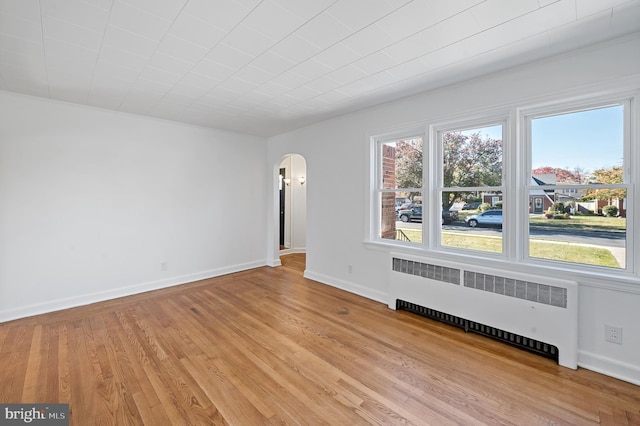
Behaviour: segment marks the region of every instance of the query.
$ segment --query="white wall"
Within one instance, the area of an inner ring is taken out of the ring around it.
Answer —
[[[620,83],[640,88],[640,35],[637,35],[513,69],[343,116],[269,139],[269,164],[276,164],[283,154],[295,150],[306,157],[310,185],[307,194],[307,269],[306,276],[387,303],[387,286],[391,265],[388,250],[373,247],[363,243],[368,234],[365,220],[368,216],[367,197],[370,176],[368,171],[369,145],[368,135],[418,121],[431,122],[493,108],[532,103],[551,97],[561,98],[578,93],[587,94]],[[603,282],[580,283],[579,330],[579,361],[580,365],[640,384],[640,283],[635,280],[623,288]],[[604,322],[624,328],[624,342],[622,346],[604,342]],[[498,272],[505,264],[495,263]],[[270,248],[268,256],[272,259],[274,253]],[[452,257],[451,261],[462,261]]]
[[[0,321],[194,280],[262,265],[266,262],[266,186],[264,182],[266,147],[265,139],[1,92],[0,93]],[[161,271],[161,262],[168,262],[168,270]]]

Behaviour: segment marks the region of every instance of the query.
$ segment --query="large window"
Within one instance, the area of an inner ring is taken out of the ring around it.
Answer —
[[[448,212],[454,211],[458,219],[442,225],[440,240],[441,246],[498,253],[503,253],[502,233],[503,183],[503,124],[496,124],[468,129],[437,130],[438,156],[442,158],[442,169],[438,177],[439,184],[437,189],[444,218]],[[472,205],[476,208],[460,211],[466,206]]]
[[[529,200],[529,235],[528,254],[532,258],[620,269],[626,268],[628,194],[629,184],[624,171],[625,103],[575,110],[567,110],[546,114],[530,114],[527,118],[530,142],[531,177],[528,188]]]
[[[378,237],[387,240],[397,240],[406,243],[423,243],[422,218],[423,180],[423,138],[418,136],[404,138],[377,142],[377,153],[378,169],[376,187],[378,202],[379,223]]]
[[[625,99],[561,104],[518,109],[513,107],[495,115],[453,122],[424,124],[430,138],[424,139],[414,130],[411,137],[375,139],[376,183],[374,192],[372,238],[380,242],[418,246],[429,251],[540,265],[577,271],[639,273],[632,261],[637,245],[633,243],[634,236],[634,200],[638,195],[639,164],[630,167],[640,156],[632,142],[632,122],[635,97]]]

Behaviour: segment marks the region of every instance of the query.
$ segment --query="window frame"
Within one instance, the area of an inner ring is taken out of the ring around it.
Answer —
[[[563,92],[563,95],[551,94],[481,109],[470,110],[396,127],[391,131],[369,132],[369,191],[367,191],[364,246],[372,250],[404,252],[436,259],[460,261],[480,265],[490,264],[505,270],[549,274],[575,280],[597,287],[637,289],[640,276],[640,265],[633,265],[634,256],[640,255],[640,230],[633,232],[640,223],[640,109],[638,105],[640,91],[635,85],[604,85],[598,93],[588,92],[591,88]],[[616,104],[624,104],[624,170],[627,188],[627,214],[626,269],[618,269],[528,257],[529,234],[528,205],[529,198],[531,142],[525,117],[532,115],[538,116],[610,106]],[[503,255],[440,246],[440,222],[428,219],[441,213],[432,206],[423,210],[423,243],[408,245],[398,241],[378,238],[380,230],[380,211],[375,199],[375,177],[377,173],[376,142],[405,138],[409,135],[423,137],[423,200],[430,200],[434,197],[438,173],[433,166],[440,167],[440,157],[435,157],[434,130],[473,128],[489,124],[500,123],[503,118],[503,211]]]
[[[433,221],[430,228],[436,239],[430,239],[428,246],[433,250],[473,255],[477,254],[494,258],[506,258],[505,238],[508,221],[504,214],[506,207],[504,200],[510,198],[506,196],[507,171],[508,167],[506,159],[510,149],[507,142],[510,134],[509,129],[509,112],[500,111],[479,115],[469,119],[459,119],[430,124],[429,135],[429,145],[432,158],[431,168],[428,164],[423,165],[423,169],[427,169],[433,172],[430,181],[434,184],[429,187],[428,199],[438,199],[439,194],[446,189],[456,187],[445,187],[443,182],[444,176],[444,146],[441,142],[442,134],[450,132],[460,132],[498,125],[502,126],[502,173],[500,186],[460,187],[467,191],[482,191],[486,189],[501,192],[503,199],[503,228],[502,249],[500,253],[493,253],[485,251],[461,249],[455,247],[442,245],[442,227],[439,221]],[[441,202],[437,203],[430,203],[429,208],[431,217],[440,217]]]
[[[385,239],[381,237],[382,229],[382,194],[386,192],[411,191],[421,193],[424,200],[425,195],[425,181],[426,177],[424,168],[427,142],[424,124],[414,124],[414,125],[403,127],[396,130],[375,135],[370,137],[370,146],[371,158],[373,165],[371,169],[371,192],[369,221],[368,230],[369,236],[368,240],[380,244],[389,245],[407,248],[424,250],[426,241],[428,241],[425,228],[425,212],[423,208],[422,234],[422,240],[420,243],[414,242],[406,242],[399,240]],[[422,188],[384,188],[382,176],[383,172],[382,155],[382,145],[386,143],[407,139],[416,139],[421,138],[423,142],[423,175]]]
[[[522,190],[522,198],[518,204],[528,203],[530,191],[534,188],[527,179],[532,168],[532,120],[539,118],[549,117],[617,106],[623,106],[623,184],[572,184],[547,186],[556,190],[603,189],[625,189],[627,194],[626,201],[627,206],[625,250],[625,268],[618,269],[586,264],[579,264],[534,257],[530,256],[530,235],[528,210],[519,212],[520,221],[522,225],[519,230],[523,236],[523,241],[520,248],[521,253],[518,260],[524,263],[567,270],[579,273],[605,273],[623,276],[628,275],[635,276],[638,272],[638,266],[634,265],[634,253],[638,253],[640,235],[634,235],[634,227],[639,213],[634,189],[637,185],[638,176],[633,174],[631,164],[635,163],[636,174],[639,167],[637,152],[634,153],[632,138],[638,123],[636,107],[637,95],[633,93],[616,96],[596,96],[578,100],[564,101],[519,109],[518,117],[522,131],[519,137],[523,142],[523,151],[521,156],[523,163],[521,180],[526,184]],[[534,189],[545,189],[545,186],[538,186]]]

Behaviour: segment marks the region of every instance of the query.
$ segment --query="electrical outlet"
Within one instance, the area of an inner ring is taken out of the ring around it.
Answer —
[[[165,271],[168,270],[168,262],[166,261],[162,262],[161,261],[160,269],[161,267],[161,271]]]
[[[347,268],[348,273],[351,274],[353,272],[353,268],[352,265],[348,265]]]
[[[616,327],[608,325],[605,324],[605,339],[606,341],[618,344],[622,344],[622,328],[620,327]]]

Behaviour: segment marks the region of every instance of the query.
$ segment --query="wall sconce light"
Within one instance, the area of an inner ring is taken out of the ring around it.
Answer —
[[[282,179],[284,183],[288,186],[290,185],[291,179],[287,178],[283,178],[285,179]]]
[[[299,178],[298,176],[298,180],[302,186],[303,185],[304,185],[306,181],[306,178],[304,176],[300,176]]]

